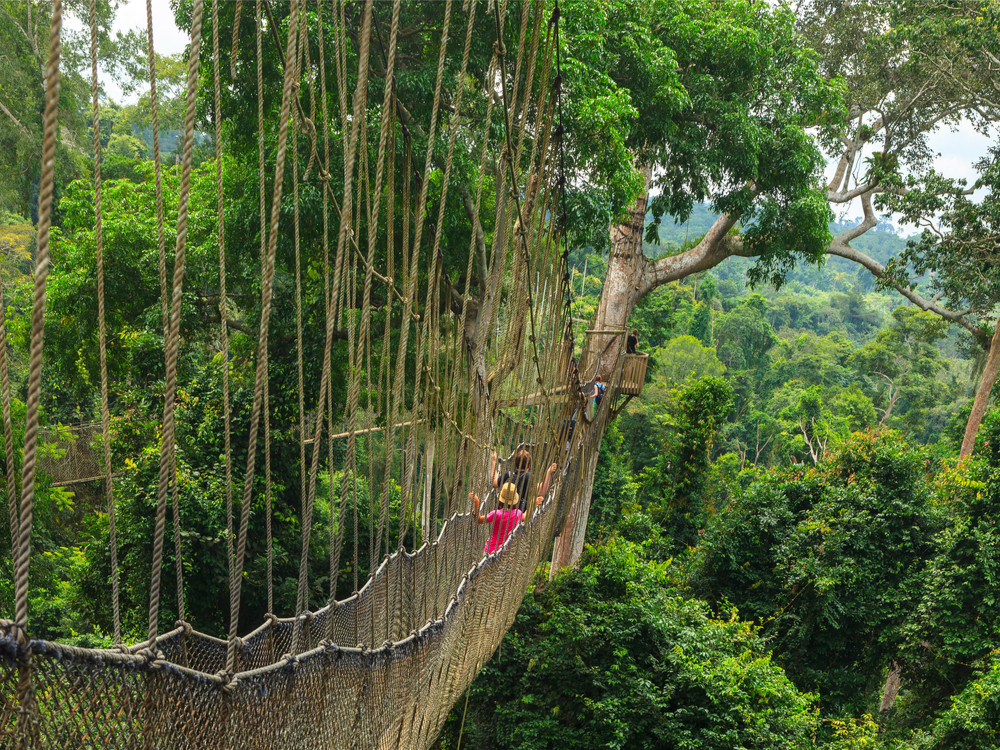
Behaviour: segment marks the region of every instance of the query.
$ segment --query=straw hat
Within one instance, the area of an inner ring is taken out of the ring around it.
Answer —
[[[516,506],[520,500],[515,484],[511,482],[506,482],[500,490],[500,499],[501,503],[509,507]]]

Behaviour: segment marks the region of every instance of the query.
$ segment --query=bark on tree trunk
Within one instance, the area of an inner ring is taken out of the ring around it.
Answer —
[[[599,303],[590,327],[596,332],[589,336],[581,357],[580,379],[587,383],[599,374],[607,383],[615,369],[618,357],[623,349],[623,333],[632,311],[644,292],[642,280],[648,264],[642,253],[642,243],[648,195],[644,190],[633,206],[629,221],[611,228],[608,267]],[[582,469],[585,479],[577,496],[572,499],[561,531],[554,543],[550,576],[554,576],[561,568],[574,566],[582,555],[598,454],[607,420],[600,419],[586,427],[582,419],[580,427],[589,430],[587,448],[581,458],[585,463]],[[647,168],[643,172],[647,186],[652,175]]]
[[[727,236],[737,220],[726,213],[719,218],[696,246],[678,254],[651,261],[642,254],[642,242],[648,195],[644,190],[634,206],[627,222],[612,228],[610,255],[600,301],[590,326],[594,333],[589,337],[581,358],[580,379],[586,383],[598,374],[607,381],[617,370],[617,359],[623,351],[624,333],[630,316],[638,301],[661,285],[713,267],[729,256],[743,253],[739,239]],[[561,568],[575,565],[583,549],[598,450],[607,422],[603,418],[586,427],[582,419],[580,427],[590,431],[583,439],[593,446],[593,451],[581,457],[585,473],[577,497],[571,498],[562,530],[554,546],[550,575],[555,575]],[[651,178],[650,170],[642,169],[647,186]]]
[[[552,561],[550,567],[550,580],[563,568],[575,566],[583,550],[585,534],[588,521],[593,485],[593,476],[596,469],[598,454],[603,436],[603,424],[594,429],[590,435],[597,443],[581,457],[585,465],[581,469],[583,476],[590,479],[582,483],[580,493],[572,500],[567,512],[561,533],[554,539]]]
[[[968,421],[959,457],[965,457],[971,454],[974,448],[977,434],[988,404],[992,390],[1000,370],[1000,320],[998,320],[996,329],[991,341],[984,369]]]
[[[892,709],[900,687],[901,675],[901,669],[895,660],[892,660],[889,666],[889,670],[884,687],[879,710],[880,714],[884,714]]]
[[[642,281],[646,270],[647,262],[642,252],[642,242],[648,198],[645,189],[633,206],[628,222],[612,227],[610,234],[610,245],[608,265],[600,300],[591,324],[591,329],[598,332],[590,335],[581,357],[581,378],[585,382],[600,374],[605,380],[613,372],[625,328],[632,311],[642,295]],[[643,172],[647,186],[651,176],[647,168]]]

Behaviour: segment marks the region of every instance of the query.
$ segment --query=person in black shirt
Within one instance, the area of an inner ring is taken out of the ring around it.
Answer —
[[[626,345],[626,354],[637,354],[638,334],[638,329],[634,329],[627,338]]]
[[[532,495],[528,492],[531,488],[531,452],[525,448],[519,448],[513,457],[514,471],[499,472],[497,466],[497,455],[494,450],[491,455],[491,464],[490,475],[492,479],[493,486],[498,489],[508,482],[513,482],[521,499],[519,506],[523,513],[527,506],[527,497],[543,496],[547,493],[551,478],[557,468],[557,464],[553,463],[547,472],[544,481],[539,484],[536,495]]]
[[[498,489],[508,482],[513,482],[522,501],[529,496],[531,455],[527,448],[521,448],[516,451],[513,459],[514,467],[514,472],[506,471],[501,475],[497,470],[497,456],[495,451],[492,452],[490,477],[492,477],[493,486]]]

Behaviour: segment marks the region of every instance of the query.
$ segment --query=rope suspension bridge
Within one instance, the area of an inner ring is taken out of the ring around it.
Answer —
[[[396,82],[411,62],[399,49],[404,30],[426,21],[424,3],[288,1],[286,23],[277,24],[269,0],[236,0],[230,66],[223,65],[218,0],[193,1],[177,215],[164,215],[151,0],[147,0],[149,76],[165,371],[147,636],[136,644],[123,642],[118,554],[105,317],[96,7],[90,4],[96,260],[102,420],[95,426],[109,525],[114,648],[89,649],[32,639],[28,596],[39,435],[46,435],[39,414],[61,55],[62,2],[53,0],[46,80],[44,148],[21,472],[15,472],[6,328],[0,324],[0,371],[5,443],[4,467],[15,576],[15,608],[0,621],[0,746],[15,748],[422,748],[432,744],[453,704],[496,650],[596,457],[594,441],[611,409],[617,382],[594,413],[575,367],[565,229],[558,4],[550,0],[445,0],[437,36],[437,68],[427,117],[418,117],[399,99]],[[176,414],[182,307],[199,87],[211,80],[215,162],[224,465],[229,628],[221,637],[200,632],[185,620],[182,532],[178,501]],[[256,630],[239,634],[251,513],[266,520],[268,610],[274,611],[269,333],[279,236],[294,238],[301,546],[294,611],[287,618],[270,614]],[[256,60],[260,278],[252,405],[247,430],[234,431],[231,401],[221,92],[244,44]],[[533,467],[559,466],[537,512],[530,510],[498,552],[484,556],[484,529],[470,511],[469,491],[496,505],[489,465],[492,448],[530,447]],[[307,405],[302,342],[303,255],[321,252],[324,344],[316,402]],[[310,610],[309,563],[315,507],[323,472],[327,472],[330,496],[329,590],[325,606]],[[273,171],[265,172],[263,48],[277,45],[283,74]],[[469,236],[464,273],[446,267],[441,241],[447,212],[458,206]],[[320,186],[323,220],[317,248],[301,241],[300,193],[306,183]],[[168,627],[161,616],[168,523],[173,525],[177,623]],[[333,399],[333,342],[346,339],[345,403]],[[338,600],[335,583],[346,566],[354,572],[354,594]],[[473,182],[460,201],[451,195],[460,161]],[[247,434],[246,466],[233,466],[235,434]],[[366,582],[358,580],[359,547],[367,543],[372,570]],[[485,69],[472,69],[470,49],[492,44]],[[359,541],[358,514],[370,518],[372,534]],[[399,503],[398,530],[389,521],[392,502]],[[166,247],[171,223],[177,228],[172,256]],[[211,57],[211,77],[201,77],[203,56]],[[239,37],[252,15],[256,35]],[[354,539],[344,537],[352,515]]]

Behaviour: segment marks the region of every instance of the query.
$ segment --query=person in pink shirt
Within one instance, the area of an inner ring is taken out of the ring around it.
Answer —
[[[484,553],[489,554],[495,553],[500,548],[524,517],[523,513],[518,507],[520,499],[516,486],[513,482],[507,482],[500,488],[498,509],[489,512],[485,515],[480,514],[480,499],[473,493],[469,492],[469,498],[473,503],[473,512],[478,524],[491,523],[492,529],[490,537],[484,546]],[[539,496],[536,501],[536,506],[542,504],[543,498]]]

